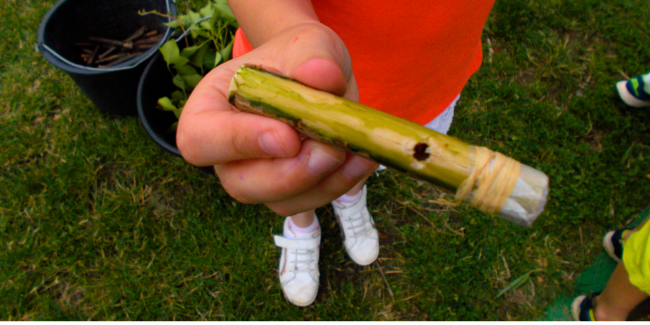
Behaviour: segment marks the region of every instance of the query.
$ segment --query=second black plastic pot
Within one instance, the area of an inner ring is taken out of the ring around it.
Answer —
[[[157,53],[145,68],[139,83],[137,93],[137,107],[138,115],[145,130],[155,143],[167,151],[177,156],[181,156],[176,144],[175,132],[170,130],[173,124],[178,121],[175,115],[171,112],[162,110],[157,107],[157,102],[159,98],[170,95],[177,88],[173,85],[172,76],[161,54]]]
[[[137,94],[137,110],[142,126],[154,142],[159,146],[168,152],[178,157],[182,157],[176,145],[176,132],[171,129],[172,125],[179,120],[172,112],[167,111],[157,108],[157,102],[159,98],[170,95],[173,91],[177,89],[172,82],[172,76],[161,54],[157,53],[153,58],[146,66],[139,82]],[[198,167],[201,171],[208,175],[216,176],[212,167]]]

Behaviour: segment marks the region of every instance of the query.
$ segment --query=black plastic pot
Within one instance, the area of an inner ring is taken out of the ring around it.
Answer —
[[[139,118],[144,129],[155,143],[168,152],[178,157],[182,157],[176,145],[176,133],[170,130],[171,126],[178,120],[172,112],[167,111],[157,108],[157,102],[159,98],[170,95],[173,91],[178,89],[172,82],[172,76],[168,69],[165,61],[160,53],[157,53],[147,65],[143,73],[138,86],[137,97],[137,109]],[[198,167],[201,171],[208,175],[216,176],[212,167]]]
[[[105,112],[123,115],[137,115],[136,101],[137,87],[142,73],[148,61],[174,30],[162,25],[170,19],[156,15],[139,16],[138,11],[155,11],[173,16],[177,13],[172,0],[63,0],[55,4],[44,17],[38,30],[37,43],[39,51],[51,64],[67,73],[91,100],[95,105]],[[112,67],[99,68],[82,65],[78,50],[72,46],[77,42],[87,42],[89,36],[117,39],[126,39],[143,25],[152,30],[156,29],[163,37],[159,42],[141,55]]]
[[[157,53],[147,65],[140,79],[137,92],[137,107],[138,115],[145,130],[155,143],[167,151],[177,156],[181,156],[176,144],[175,132],[170,131],[171,126],[178,120],[172,112],[160,110],[157,106],[157,102],[159,98],[170,95],[173,91],[177,89],[173,84],[172,79],[172,75],[168,69],[165,61],[160,53]]]

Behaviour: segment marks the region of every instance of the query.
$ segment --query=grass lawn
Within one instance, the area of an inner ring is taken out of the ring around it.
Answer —
[[[650,71],[650,3],[646,0],[497,0],[483,35],[485,60],[481,69],[471,78],[462,95],[450,134],[474,144],[487,146],[547,173],[552,184],[546,210],[531,228],[519,227],[464,206],[452,209],[429,202],[442,194],[391,171],[369,181],[369,204],[382,237],[379,262],[367,267],[356,266],[346,255],[330,206],[318,210],[324,232],[321,254],[321,284],[318,298],[311,307],[297,308],[284,301],[276,272],[280,250],[273,245],[272,234],[281,233],[283,220],[263,206],[241,205],[230,198],[216,178],[163,151],[152,142],[135,117],[112,117],[99,111],[66,74],[50,65],[35,49],[37,27],[53,0],[0,1],[0,110],[0,320],[530,320],[539,319],[556,298],[576,295],[574,280],[602,253],[601,236],[607,231],[633,222],[650,202],[650,110],[627,108],[615,93],[615,81]],[[499,290],[531,270],[530,280],[498,297]]]

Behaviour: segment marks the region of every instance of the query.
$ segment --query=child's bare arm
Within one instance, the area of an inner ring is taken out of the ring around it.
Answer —
[[[284,30],[297,25],[308,23],[318,23],[318,19],[315,13],[310,0],[276,0],[272,1],[264,0],[229,0],[230,5],[237,18],[238,22],[246,34],[249,41],[256,48],[272,38]]]

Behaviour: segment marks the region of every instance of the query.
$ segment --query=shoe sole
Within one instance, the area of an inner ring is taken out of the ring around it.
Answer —
[[[574,321],[580,321],[579,318],[579,311],[580,311],[579,307],[582,302],[587,296],[586,295],[582,295],[574,299],[571,306],[572,315],[574,319]]]
[[[294,302],[290,299],[288,297],[284,291],[283,290],[283,295],[286,300],[290,303],[295,306],[300,307],[302,308],[307,307],[315,302],[317,296],[309,302],[305,304],[298,304]]]
[[[614,254],[614,248],[612,244],[611,239],[614,233],[614,231],[609,231],[611,232],[606,233],[604,237],[603,238],[603,247],[606,253],[613,259],[617,262],[618,262],[622,261]]]
[[[645,107],[650,106],[650,102],[645,101],[638,99],[631,94],[629,92],[626,86],[627,81],[619,81],[616,85],[617,90],[619,95],[623,102],[629,106],[636,107]]]

